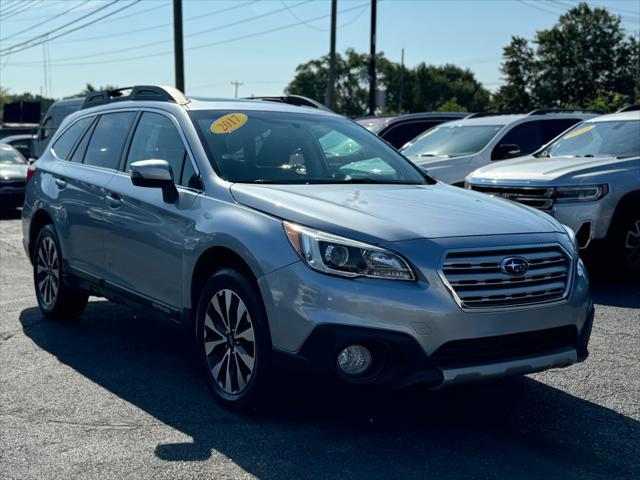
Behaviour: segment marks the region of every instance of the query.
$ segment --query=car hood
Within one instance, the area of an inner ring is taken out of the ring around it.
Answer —
[[[530,181],[552,181],[569,177],[587,176],[595,172],[605,173],[606,171],[624,168],[625,161],[610,157],[589,158],[579,157],[556,157],[550,158],[528,156],[500,162],[480,168],[469,175],[468,180],[473,181],[484,179],[495,181],[525,180]]]
[[[27,165],[14,165],[0,164],[0,180],[10,179],[11,180],[22,180],[26,178],[27,170]]]
[[[236,183],[231,186],[231,193],[238,203],[283,219],[332,233],[372,243],[425,238],[552,232],[561,231],[558,223],[547,215],[512,202],[461,189],[440,183],[432,185],[257,185]]]

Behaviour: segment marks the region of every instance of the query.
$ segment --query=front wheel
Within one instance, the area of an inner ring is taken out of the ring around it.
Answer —
[[[266,316],[259,292],[243,274],[233,269],[222,269],[214,274],[204,287],[198,306],[196,321],[196,338],[199,355],[210,388],[215,398],[225,406],[240,410],[247,410],[256,407],[263,394],[270,365],[271,342]]]
[[[33,257],[33,275],[36,295],[40,310],[48,318],[60,321],[66,321],[75,320],[83,312],[88,300],[88,293],[72,288],[63,281],[63,261],[59,244],[53,225],[46,225],[39,233],[36,240]]]
[[[640,276],[640,214],[634,213],[626,217],[622,225],[620,239],[620,248],[622,248],[624,266],[626,270],[637,278]]]

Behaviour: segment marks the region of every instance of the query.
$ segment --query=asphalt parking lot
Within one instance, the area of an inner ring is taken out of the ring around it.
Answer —
[[[46,321],[38,311],[32,285],[30,265],[22,250],[19,214],[0,214],[0,477],[4,479],[245,478],[283,479],[296,478],[566,478],[640,478],[640,285],[595,277],[596,318],[590,347],[591,357],[580,365],[511,380],[433,392],[416,391],[382,394],[328,389],[283,373],[274,386],[274,399],[261,415],[250,417],[229,413],[213,402],[191,356],[189,335],[180,327],[156,321],[100,299],[92,299],[80,323],[65,325]]]

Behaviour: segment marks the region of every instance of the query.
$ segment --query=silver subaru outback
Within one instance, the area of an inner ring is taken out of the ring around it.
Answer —
[[[549,216],[528,207],[436,182],[387,144],[352,121],[326,111],[258,100],[194,100],[169,87],[139,87],[125,91],[97,92],[88,97],[83,108],[67,118],[38,162],[30,168],[23,218],[24,246],[31,260],[38,303],[45,316],[64,321],[80,316],[90,295],[102,296],[186,324],[195,334],[197,352],[213,395],[225,405],[241,408],[256,404],[268,388],[270,374],[279,359],[354,384],[383,384],[394,388],[420,383],[432,387],[563,367],[585,359],[594,314],[587,277],[571,231]]]

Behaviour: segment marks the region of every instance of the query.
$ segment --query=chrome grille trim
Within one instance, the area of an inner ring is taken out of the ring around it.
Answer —
[[[571,255],[559,244],[550,244],[464,249],[454,249],[446,251],[440,264],[439,273],[443,281],[460,307],[465,310],[515,309],[566,301],[572,285],[574,261]],[[524,257],[529,263],[529,270],[523,276],[511,276],[502,272],[500,266],[503,260],[509,256]]]
[[[548,213],[552,212],[555,201],[555,189],[551,187],[510,186],[490,185],[477,185],[469,184],[470,189],[486,194],[499,196],[543,211]]]

